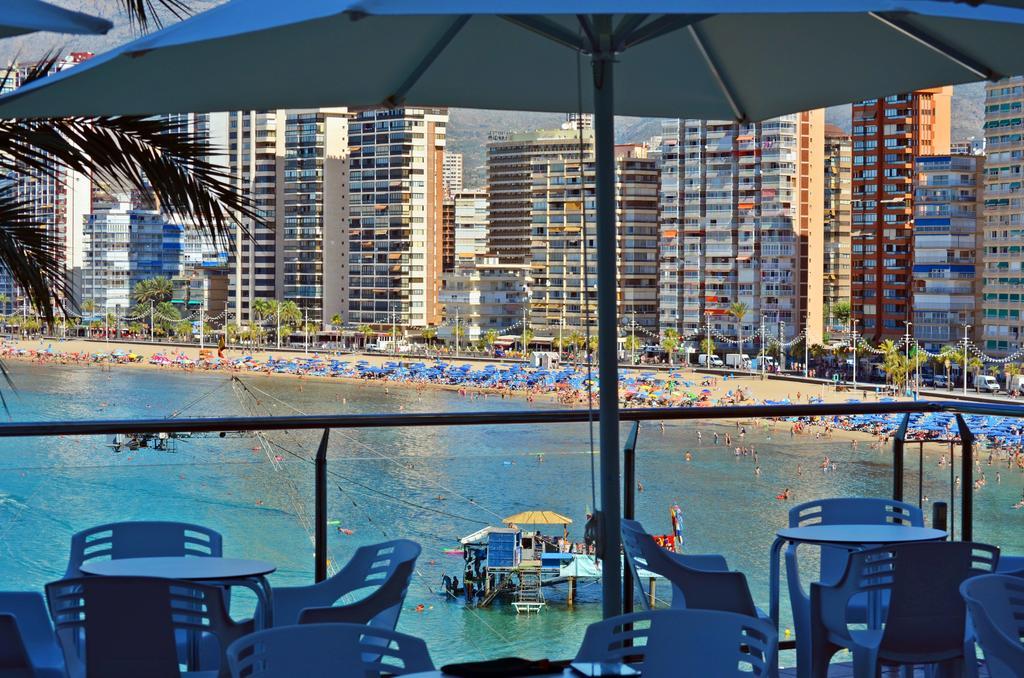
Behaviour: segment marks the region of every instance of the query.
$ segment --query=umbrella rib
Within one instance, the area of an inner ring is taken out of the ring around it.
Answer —
[[[395,92],[385,99],[386,104],[393,107],[401,105],[404,101],[406,95],[457,35],[469,20],[471,15],[458,15],[441,37],[433,46]]]
[[[586,45],[581,41],[579,36],[557,23],[543,17],[531,15],[500,15],[503,19],[571,49],[586,52],[588,51]]]
[[[625,43],[627,37],[631,35],[635,29],[647,19],[649,15],[645,14],[631,14],[621,19],[614,32],[612,42],[615,49],[619,51]]]
[[[967,56],[958,50],[916,26],[889,13],[868,12],[870,16],[890,28],[923,46],[928,48],[982,79],[995,81],[1003,77],[999,73]]]
[[[667,34],[690,26],[695,23],[714,16],[713,14],[689,14],[687,15],[666,15],[651,21],[627,34],[616,36],[616,49],[620,51],[660,37]]]
[[[739,122],[747,121],[747,115],[741,107],[714,57],[711,53],[697,28],[692,24],[687,27],[708,67],[733,112],[734,118]]]

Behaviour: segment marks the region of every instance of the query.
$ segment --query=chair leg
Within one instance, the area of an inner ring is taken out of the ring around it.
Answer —
[[[854,678],[878,678],[879,668],[877,657],[877,650],[872,648],[854,647],[851,649],[853,656],[854,674]]]
[[[810,649],[811,659],[807,665],[809,669],[801,669],[798,663],[798,676],[810,676],[810,678],[827,678],[828,676],[830,662],[835,653],[842,648],[823,639],[819,642],[815,642]]]

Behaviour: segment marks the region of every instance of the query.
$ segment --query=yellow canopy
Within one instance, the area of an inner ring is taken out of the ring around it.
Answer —
[[[573,523],[572,519],[552,511],[546,510],[529,510],[509,516],[503,519],[503,523],[507,524],[511,523],[533,525],[556,524],[566,525]]]

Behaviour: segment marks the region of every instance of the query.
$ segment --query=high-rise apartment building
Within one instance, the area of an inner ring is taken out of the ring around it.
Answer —
[[[442,270],[443,238],[442,218],[443,190],[443,162],[448,114],[445,109],[406,108],[360,112],[349,124],[350,164],[349,298],[348,303],[349,323],[382,326],[394,323],[403,327],[423,328],[441,322],[441,310],[438,299]]]
[[[986,85],[985,116],[985,132],[986,150],[983,197],[984,215],[981,261],[982,291],[979,340],[988,355],[1003,356],[1015,353],[1024,346],[1024,251],[1021,244],[1024,239],[1024,142],[1024,77],[1017,76]]]
[[[812,341],[819,341],[822,333],[823,283],[824,151],[824,112],[818,110],[774,118],[761,123],[740,124],[724,121],[666,120],[656,156],[662,171],[659,287],[662,331],[671,327],[686,336],[708,331],[751,338],[765,322],[766,332],[789,339],[806,330]],[[740,324],[728,311],[736,301],[746,305],[748,311]]]
[[[454,257],[457,265],[460,260],[472,260],[487,255],[488,212],[488,199],[487,190],[464,190],[455,194],[453,198],[454,215],[453,219],[454,231]]]
[[[229,307],[234,321],[244,325],[255,319],[250,308],[256,299],[276,299],[278,295],[276,256],[278,236],[279,208],[278,164],[284,160],[284,111],[257,112],[252,110],[224,113],[228,117],[227,130],[228,166],[238,190],[248,195],[259,216],[259,220],[244,218],[241,226],[247,234],[238,233],[229,257],[229,266],[232,270],[229,291]]]
[[[50,158],[44,167],[24,166],[10,176],[13,181],[18,200],[29,206],[37,223],[44,227],[50,236],[56,239],[60,246],[60,254],[73,302],[80,303],[82,299],[82,268],[84,264],[83,224],[86,215],[90,212],[93,186],[92,178],[69,168],[54,158]],[[4,84],[5,92],[18,87],[29,72],[40,65],[35,62],[18,64]],[[93,52],[72,52],[52,66],[52,70],[57,73],[94,57]],[[0,289],[12,299],[22,294],[4,269],[0,275]]]
[[[530,246],[532,274],[529,326],[536,334],[550,336],[584,330],[588,317],[592,328],[596,328],[596,258],[595,167],[593,161],[581,164],[575,159],[534,158],[531,163],[532,185]],[[659,172],[655,161],[647,157],[646,147],[638,145],[616,146],[618,301],[619,316],[657,337],[658,327],[657,282],[658,252]]]
[[[952,87],[947,86],[863,101],[852,106],[852,268],[851,289],[852,317],[857,323],[857,331],[872,340],[899,336],[905,332],[905,321],[912,321],[912,295],[914,160],[917,156],[949,154]]]
[[[915,192],[913,282],[913,334],[927,351],[936,352],[962,337],[965,324],[976,328],[975,314],[979,283],[976,268],[976,254],[979,250],[981,231],[978,226],[982,157],[968,155],[919,156],[916,161],[917,184]]]
[[[583,162],[592,161],[594,154],[594,136],[587,117],[578,120],[574,117],[560,129],[525,132],[513,132],[491,133],[487,147],[487,176],[489,207],[488,249],[492,255],[497,256],[502,263],[528,263],[530,258],[532,163],[549,159],[579,162],[582,153]]]
[[[464,154],[445,150],[443,160],[443,181],[446,194],[450,196],[463,190],[464,178],[463,155]]]
[[[334,315],[346,316],[347,252],[348,119],[352,116],[343,108],[258,111],[228,112],[227,131],[228,165],[239,188],[251,197],[262,221],[247,220],[242,224],[252,237],[236,237],[229,264],[233,270],[228,304],[242,324],[252,320],[251,303],[259,298],[295,301],[311,322],[326,325]]]
[[[331,323],[336,314],[346,323],[348,278],[348,121],[351,116],[345,108],[288,110],[284,120],[284,159],[278,175],[281,196],[278,209],[279,244],[276,254],[280,298],[295,302],[309,320],[323,327]]]
[[[850,304],[851,254],[851,175],[852,163],[850,134],[833,125],[825,125],[824,232],[824,315],[827,329],[834,327],[833,309],[840,303]]]

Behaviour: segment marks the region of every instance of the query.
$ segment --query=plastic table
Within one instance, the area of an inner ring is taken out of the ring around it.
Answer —
[[[272,628],[272,591],[266,576],[276,570],[275,566],[266,561],[216,557],[175,556],[171,557],[150,557],[104,560],[83,563],[79,568],[84,574],[100,576],[152,577],[185,580],[224,586],[240,586],[253,590],[259,602],[260,617],[257,621],[257,628]]]
[[[771,548],[770,565],[770,616],[778,630],[779,623],[780,589],[780,557],[783,546],[787,543],[837,546],[854,550],[865,547],[914,542],[939,541],[946,539],[948,533],[939,529],[891,524],[835,524],[823,525],[817,524],[779,529]],[[798,667],[799,675],[804,676],[811,667]],[[869,600],[869,607],[877,607],[871,603],[876,601]]]

